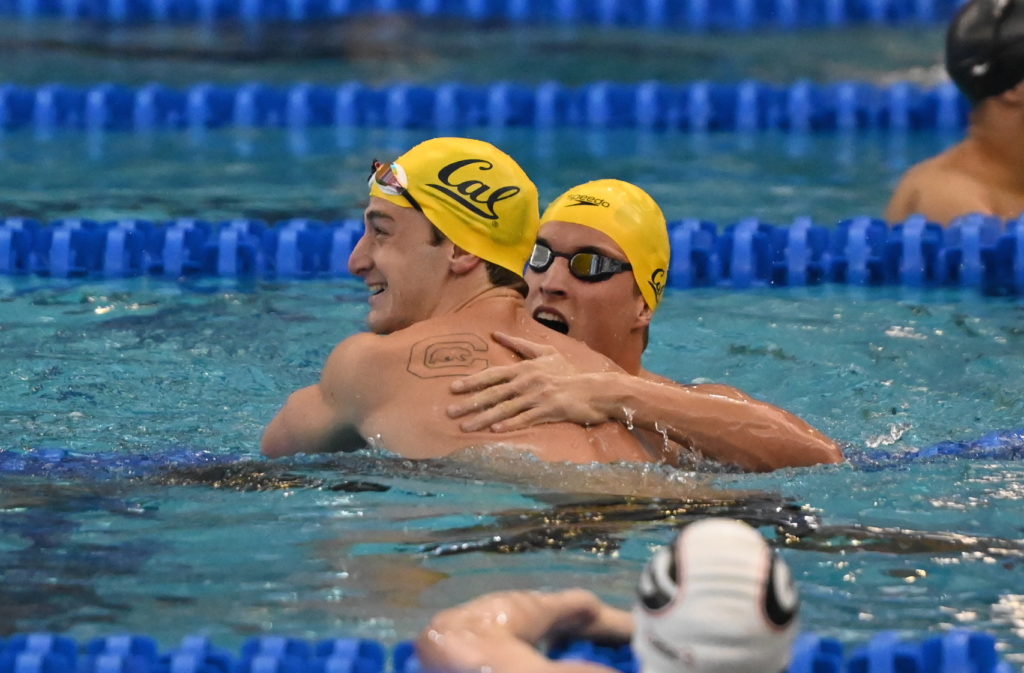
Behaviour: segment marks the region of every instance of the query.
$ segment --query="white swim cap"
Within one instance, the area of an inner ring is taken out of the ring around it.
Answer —
[[[645,567],[639,581],[632,646],[642,673],[778,673],[786,669],[798,627],[799,598],[786,562],[773,551],[758,531],[743,522],[723,518],[706,518],[685,526],[670,546],[658,550]]]

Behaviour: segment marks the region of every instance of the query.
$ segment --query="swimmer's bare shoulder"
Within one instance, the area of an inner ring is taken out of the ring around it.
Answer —
[[[947,224],[960,215],[976,212],[985,213],[991,212],[988,186],[976,177],[971,169],[971,160],[961,148],[957,146],[913,166],[903,176],[897,186],[885,212],[885,219],[891,223],[898,223],[915,214],[921,214],[931,221]]]
[[[357,398],[348,401],[359,402],[364,412],[371,410],[380,401],[393,398],[396,389],[427,382],[431,379],[469,374],[487,367],[489,363],[489,352],[493,346],[480,334],[470,330],[458,331],[453,326],[440,326],[442,331],[419,329],[415,327],[384,335],[361,333],[348,338],[335,347],[325,366],[322,379],[325,386],[337,395]],[[360,390],[358,395],[350,394],[355,386]]]

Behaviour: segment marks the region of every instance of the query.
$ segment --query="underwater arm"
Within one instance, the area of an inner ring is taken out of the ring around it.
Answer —
[[[628,613],[606,605],[590,592],[579,588],[558,592],[512,591],[490,593],[438,613],[421,633],[416,642],[417,654],[425,672],[466,673],[488,670],[492,673],[611,673],[615,670],[596,663],[579,661],[551,661],[537,647],[556,637],[609,639],[626,642],[632,633],[632,618]]]
[[[356,401],[349,393],[357,387],[349,380],[352,369],[347,363],[354,357],[351,339],[337,346],[327,360],[320,380],[315,384],[293,392],[265,430],[261,442],[261,450],[264,455],[274,458],[297,454],[354,450],[366,445],[356,427],[357,412]]]

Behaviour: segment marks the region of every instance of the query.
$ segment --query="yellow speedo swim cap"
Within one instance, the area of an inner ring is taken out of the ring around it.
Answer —
[[[635,280],[650,309],[656,309],[663,295],[670,257],[670,245],[665,218],[659,206],[646,191],[630,183],[613,179],[601,179],[573,187],[553,201],[541,217],[541,222],[564,221],[592,228],[609,236],[623,251],[632,267]]]
[[[395,176],[432,224],[455,244],[472,254],[521,275],[532,250],[539,226],[539,199],[536,187],[516,161],[490,143],[466,138],[442,137],[424,141],[403,154],[390,165]],[[384,199],[403,207],[414,207],[407,197],[370,177],[370,195]]]

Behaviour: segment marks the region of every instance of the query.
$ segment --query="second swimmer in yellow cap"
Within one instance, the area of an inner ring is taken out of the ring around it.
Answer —
[[[453,418],[461,418],[465,429],[505,432],[548,422],[568,420],[583,424],[617,420],[635,427],[651,451],[661,450],[670,463],[691,451],[717,461],[756,471],[842,461],[842,453],[837,443],[791,413],[751,397],[733,387],[717,384],[682,385],[644,369],[641,362],[654,312],[663,300],[670,258],[670,245],[665,218],[658,204],[644,189],[620,180],[602,179],[575,186],[556,198],[541,216],[541,228],[524,276],[530,288],[526,306],[535,320],[581,341],[610,358],[625,371],[579,373],[553,349],[505,334],[495,334],[497,340],[528,359],[512,366],[492,368],[454,382],[453,391],[466,395],[447,410]]]
[[[465,138],[435,138],[419,144],[392,162],[374,161],[369,178],[369,203],[364,212],[364,233],[350,254],[349,271],[364,281],[369,291],[368,332],[351,336],[337,345],[327,360],[319,382],[294,392],[263,433],[262,452],[273,458],[296,453],[352,450],[371,444],[410,458],[436,458],[464,450],[498,444],[517,452],[528,452],[546,461],[597,462],[645,462],[656,458],[619,422],[605,422],[586,427],[567,422],[516,430],[497,437],[489,431],[465,431],[443,411],[453,400],[449,382],[483,370],[515,362],[519,356],[493,341],[494,329],[559,350],[573,367],[583,371],[616,369],[616,365],[578,341],[547,328],[533,320],[525,305],[526,286],[521,275],[534,248],[539,220],[538,192],[523,170],[511,157],[489,143]]]

